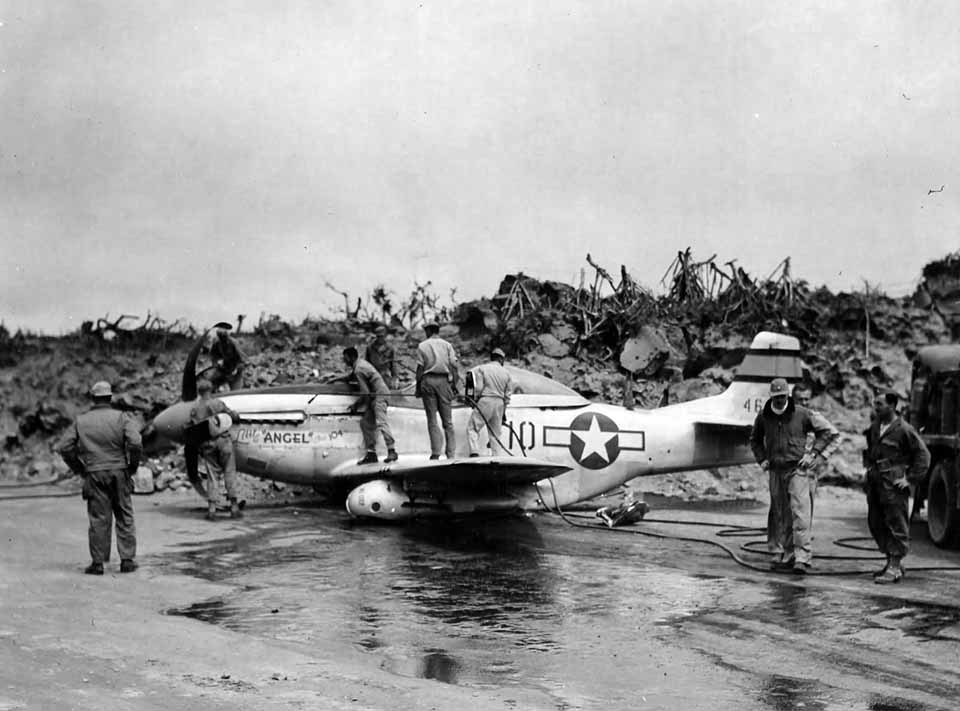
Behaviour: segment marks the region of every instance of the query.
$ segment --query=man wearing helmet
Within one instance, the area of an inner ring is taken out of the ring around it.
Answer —
[[[110,554],[111,529],[115,520],[117,549],[121,559],[120,572],[127,573],[136,571],[136,537],[132,499],[133,484],[131,476],[138,468],[142,449],[139,429],[130,414],[111,408],[112,390],[109,382],[99,381],[89,390],[95,406],[89,411],[80,415],[57,448],[67,465],[84,480],[82,495],[87,504],[89,522],[88,541],[92,563],[83,571],[87,574],[102,575]]]

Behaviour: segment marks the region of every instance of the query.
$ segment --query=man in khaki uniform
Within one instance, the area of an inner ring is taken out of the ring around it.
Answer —
[[[110,384],[104,381],[94,383],[90,391],[94,404],[91,410],[78,416],[74,424],[68,431],[58,448],[60,454],[71,469],[84,479],[82,495],[86,501],[89,522],[88,539],[91,564],[83,571],[87,574],[100,575],[104,574],[104,562],[109,561],[113,523],[115,518],[117,549],[121,559],[120,572],[127,573],[136,571],[136,535],[132,502],[133,483],[131,476],[138,468],[142,451],[141,435],[132,415],[111,408],[112,392]]]
[[[478,366],[471,370],[473,382],[475,407],[468,422],[467,434],[471,458],[480,456],[480,446],[481,434],[485,429],[489,434],[489,448],[494,456],[506,453],[502,441],[502,425],[505,420],[505,410],[509,405],[510,397],[513,387],[511,376],[504,366],[505,354],[502,349],[496,348],[491,351],[491,361]]]
[[[808,470],[811,507],[811,520],[813,515],[814,505],[820,475],[824,471],[826,462],[840,444],[839,431],[828,421],[831,427],[836,431],[836,435],[832,436],[826,447],[820,452],[820,456]],[[811,385],[802,382],[795,385],[792,392],[792,397],[796,405],[805,408],[818,415],[822,414],[810,407],[813,395]],[[811,432],[807,437],[805,453],[812,453],[816,438]]]
[[[376,450],[377,432],[381,434],[388,451],[384,461],[388,463],[397,461],[398,457],[395,447],[395,442],[387,419],[389,390],[380,372],[368,361],[359,357],[357,348],[351,346],[343,350],[342,356],[346,365],[351,368],[363,395],[349,410],[353,413],[357,412],[362,405],[366,405],[360,423],[365,449],[365,456],[359,461],[358,465],[370,464],[378,461]]]
[[[214,471],[210,471],[207,482],[208,511],[206,516],[210,520],[215,520],[219,491],[216,474],[217,470],[222,471],[225,488],[232,518],[242,518],[243,514],[239,507],[237,493],[237,475],[235,455],[228,429],[200,444],[200,453],[208,463],[213,465]],[[190,410],[190,424],[194,425],[209,420],[213,415],[225,414],[230,417],[232,423],[237,423],[239,419],[238,415],[224,404],[221,400],[212,396],[213,385],[209,380],[202,379],[197,382],[198,396]]]
[[[388,388],[396,390],[398,383],[396,365],[396,356],[394,348],[386,340],[387,329],[386,325],[377,325],[375,332],[375,337],[366,348],[366,359],[380,374]]]
[[[427,338],[419,344],[417,352],[416,386],[415,395],[422,398],[426,415],[431,448],[430,460],[440,459],[441,448],[444,450],[448,459],[454,458],[456,445],[454,428],[452,418],[452,402],[458,388],[459,375],[457,367],[457,355],[452,345],[445,340],[439,337],[439,325],[433,321],[423,326]],[[442,426],[442,432],[436,421],[438,413]]]

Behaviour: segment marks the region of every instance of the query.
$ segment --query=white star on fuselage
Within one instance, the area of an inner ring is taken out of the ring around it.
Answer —
[[[594,415],[589,429],[585,431],[571,430],[571,434],[581,440],[584,444],[584,448],[579,461],[584,461],[592,454],[596,454],[601,457],[604,461],[609,463],[609,458],[607,454],[606,445],[617,433],[615,432],[605,432],[601,430],[596,416]]]

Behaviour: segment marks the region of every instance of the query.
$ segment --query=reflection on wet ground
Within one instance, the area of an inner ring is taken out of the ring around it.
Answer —
[[[289,510],[253,512],[237,537],[194,544],[160,563],[178,571],[235,586],[231,595],[168,611],[243,632],[323,648],[326,644],[349,644],[375,666],[397,674],[480,688],[511,686],[540,689],[556,699],[558,708],[668,708],[687,699],[715,696],[718,709],[731,702],[744,709],[934,709],[910,701],[830,688],[811,678],[753,675],[688,650],[679,651],[685,624],[729,625],[724,634],[749,641],[751,633],[738,620],[770,624],[793,633],[815,635],[825,630],[855,640],[872,629],[929,640],[947,641],[956,655],[956,638],[941,631],[958,628],[958,609],[922,605],[837,591],[809,590],[802,585],[692,574],[657,565],[658,553],[635,537],[601,536],[601,532],[568,530],[542,518],[512,518],[466,525],[412,525],[405,527],[353,525],[340,514],[322,509],[301,509],[296,517]]]

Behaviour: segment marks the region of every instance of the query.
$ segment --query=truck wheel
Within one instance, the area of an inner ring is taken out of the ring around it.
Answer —
[[[927,499],[927,519],[929,536],[935,545],[942,548],[956,547],[960,540],[960,512],[957,508],[957,483],[955,467],[952,460],[942,460],[934,465],[929,476]]]

